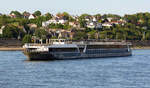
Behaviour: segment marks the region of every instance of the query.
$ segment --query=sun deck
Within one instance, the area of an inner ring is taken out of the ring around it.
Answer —
[[[130,46],[133,45],[129,42],[118,40],[87,40],[75,41],[63,39],[50,39],[46,40],[48,42],[44,43],[43,42],[41,43],[29,43],[25,44],[26,48],[28,46],[32,47],[33,45],[35,47],[44,46],[59,45],[71,44],[82,45],[80,46],[85,45],[126,45]]]

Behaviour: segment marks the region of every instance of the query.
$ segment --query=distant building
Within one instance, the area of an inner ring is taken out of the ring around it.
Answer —
[[[26,11],[23,15],[24,18],[28,19],[30,15],[31,14],[27,12]]]
[[[12,18],[16,18],[16,15],[13,13],[12,12],[9,16]]]
[[[111,27],[113,25],[109,22],[106,22],[101,25],[104,27]]]
[[[0,34],[3,34],[3,29],[4,31],[5,26],[2,26],[0,30]]]
[[[102,24],[101,23],[97,23],[95,28],[97,29],[101,29],[102,28]]]
[[[92,20],[92,21],[97,22],[97,20],[94,16]]]
[[[97,22],[88,22],[87,25],[88,28],[94,28],[98,29],[102,28],[102,24]]]
[[[110,22],[114,19],[110,17],[106,19],[109,21]]]
[[[95,22],[88,22],[87,25],[88,28],[95,28],[96,24]]]
[[[76,28],[80,28],[80,24],[77,22],[69,22],[69,25]]]
[[[44,27],[48,26],[48,25],[53,23],[54,24],[64,24],[69,20],[66,20],[62,18],[56,17],[51,18],[53,19],[47,20],[49,21],[42,22],[42,26]]]
[[[29,14],[31,15],[27,18],[30,19],[35,19],[37,17],[33,14]]]

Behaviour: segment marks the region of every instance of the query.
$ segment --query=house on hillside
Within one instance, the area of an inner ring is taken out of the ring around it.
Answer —
[[[16,18],[16,15],[13,13],[12,12],[9,16],[12,18]]]
[[[93,28],[100,29],[102,28],[102,24],[97,22],[87,22],[87,27],[90,28],[95,29]]]
[[[44,27],[48,26],[48,25],[53,23],[54,24],[64,24],[69,20],[64,19],[66,18],[60,17],[56,16],[58,17],[53,17],[53,18],[47,21],[43,22],[42,23],[43,28]]]
[[[112,27],[113,26],[110,22],[106,22],[101,25],[104,27]]]
[[[52,37],[60,38],[73,39],[75,33],[73,33],[75,32],[71,30],[57,29],[47,29],[47,30],[51,36]]]
[[[58,22],[60,24],[64,24],[68,21],[64,19],[63,19],[59,19]]]
[[[94,16],[92,19],[93,22],[97,22],[97,20]]]
[[[26,19],[28,19],[31,14],[26,12],[26,13],[23,14],[23,17]]]
[[[109,17],[106,19],[110,22],[114,19],[110,17]]]
[[[95,28],[96,24],[95,22],[87,22],[87,27],[89,28],[93,28],[91,29]]]
[[[42,26],[45,27],[49,26],[48,25],[53,23],[56,24],[58,23],[58,20],[56,19],[50,19],[50,20],[43,22],[42,21]]]
[[[97,23],[95,28],[98,29],[99,29],[103,28],[101,23]]]
[[[5,26],[2,26],[0,29],[0,33],[2,36],[3,33],[3,29],[4,31]]]
[[[33,14],[29,14],[31,15],[27,18],[30,19],[35,19],[37,17]]]
[[[77,22],[69,22],[69,25],[76,28],[80,28],[80,24]]]

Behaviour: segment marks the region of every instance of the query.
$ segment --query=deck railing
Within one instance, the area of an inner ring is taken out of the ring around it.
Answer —
[[[58,39],[48,39],[46,43],[27,43],[24,45],[31,46],[45,46],[55,44],[53,43],[60,44],[58,43],[63,44],[75,44],[84,45],[87,44],[85,45],[89,44],[93,44],[108,45],[133,45],[129,42],[127,42],[123,40],[107,40],[103,39],[99,40],[94,39],[86,40],[72,40]]]

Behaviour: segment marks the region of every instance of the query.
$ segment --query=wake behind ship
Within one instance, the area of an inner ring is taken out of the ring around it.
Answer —
[[[28,60],[59,60],[76,59],[94,58],[111,57],[116,57],[127,56],[131,56],[132,54],[132,52],[130,48],[131,44],[131,43],[123,41],[97,41],[93,40],[83,41],[76,42],[70,41],[63,39],[49,39],[47,43],[45,44],[35,44],[37,43],[30,44],[26,44],[23,46],[24,50],[24,52],[23,52],[28,58]]]

